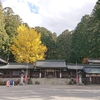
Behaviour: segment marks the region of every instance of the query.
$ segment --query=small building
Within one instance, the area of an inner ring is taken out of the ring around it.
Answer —
[[[39,60],[41,61],[37,61],[35,66],[33,66],[33,63],[25,64],[27,63],[8,63],[5,65],[1,65],[0,63],[0,72],[3,73],[3,76],[1,77],[6,78],[19,78],[20,76],[20,74],[21,70],[25,70],[24,71],[28,70],[28,76],[32,78],[67,78],[68,76],[67,68],[66,64],[64,60]]]
[[[84,69],[83,69],[85,74],[86,80],[86,84],[100,84],[100,59],[89,59],[88,58],[87,63],[89,63],[84,65]]]
[[[27,69],[28,71],[28,76],[30,74],[30,70],[33,69],[33,64],[31,63],[28,64],[24,63],[8,63],[5,65],[0,65],[0,72],[3,73],[2,78],[20,78],[20,74],[23,69],[24,73]]]
[[[67,67],[69,74],[69,78],[76,78],[77,75],[79,71],[82,71],[84,66],[82,65],[72,64],[68,64]]]

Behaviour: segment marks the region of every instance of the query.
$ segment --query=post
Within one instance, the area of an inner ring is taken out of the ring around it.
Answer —
[[[54,73],[55,73],[55,78],[57,78],[56,75],[56,69]]]
[[[27,85],[28,83],[28,62],[27,65],[25,76],[24,80]]]
[[[91,76],[89,76],[90,83],[91,85],[92,79],[91,81]]]
[[[46,77],[46,69],[45,71],[45,79]]]
[[[76,84],[78,84],[78,76],[77,65],[77,60],[76,62]]]
[[[76,73],[76,84],[78,84],[78,73]]]
[[[39,78],[41,78],[41,71],[39,74]]]
[[[62,78],[61,68],[60,71],[60,78]]]
[[[62,77],[62,73],[60,71],[60,79]]]

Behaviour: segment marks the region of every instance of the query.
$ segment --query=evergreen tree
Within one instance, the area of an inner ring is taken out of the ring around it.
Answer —
[[[72,38],[72,42],[71,46],[72,44],[71,49],[72,50],[71,57],[71,62],[75,62],[74,63],[77,61],[79,63],[81,63],[83,58],[85,58],[89,55],[89,51],[90,43],[88,41],[90,34],[87,32],[88,28],[87,26],[89,22],[90,16],[88,15],[84,15],[86,16],[83,16],[80,23],[79,22],[73,33]]]
[[[5,29],[7,34],[10,38],[9,39],[9,44],[10,46],[13,42],[13,40],[12,40],[14,36],[18,34],[17,31],[18,26],[21,25],[22,21],[22,20],[19,15],[17,15],[13,12],[12,8],[8,7],[6,7],[3,9],[5,20]],[[9,56],[9,61],[14,61],[14,58],[11,52],[9,52],[10,58]]]
[[[0,53],[1,57],[2,57],[6,59],[8,58],[9,54],[9,48],[8,50],[9,46],[8,48],[9,42],[9,38],[7,34],[6,33],[5,27],[5,23],[3,11],[2,3],[0,1]]]
[[[35,27],[36,30],[40,33],[41,33],[41,40],[43,43],[44,44],[45,44],[48,49],[46,53],[46,59],[56,59],[56,38],[54,37],[54,33],[53,35],[50,31],[43,27]]]
[[[68,62],[70,62],[71,48],[71,43],[72,39],[71,41],[72,37],[72,32],[68,31],[70,30],[65,30],[65,31],[61,33],[63,34],[60,34],[57,38],[56,46],[57,44],[56,52],[57,50],[56,55],[57,55],[56,59],[63,59],[67,61]]]

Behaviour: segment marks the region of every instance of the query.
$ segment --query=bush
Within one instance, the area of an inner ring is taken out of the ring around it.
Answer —
[[[73,85],[76,84],[76,83],[75,79],[71,79],[69,83],[69,85]]]

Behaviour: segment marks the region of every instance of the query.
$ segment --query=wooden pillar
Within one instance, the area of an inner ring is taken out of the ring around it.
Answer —
[[[56,69],[55,72],[55,78],[57,78],[56,75]]]
[[[92,82],[91,75],[90,77],[89,75],[90,85]]]
[[[60,71],[60,78],[62,78],[62,73]]]
[[[60,78],[62,78],[61,68],[60,71]]]
[[[82,84],[82,75],[79,75],[79,84]]]
[[[45,79],[46,77],[46,69],[45,71]]]
[[[12,78],[13,70],[9,70],[10,78]]]
[[[41,71],[39,74],[39,78],[41,78]]]
[[[39,77],[40,79],[41,77],[41,70],[40,68]]]

